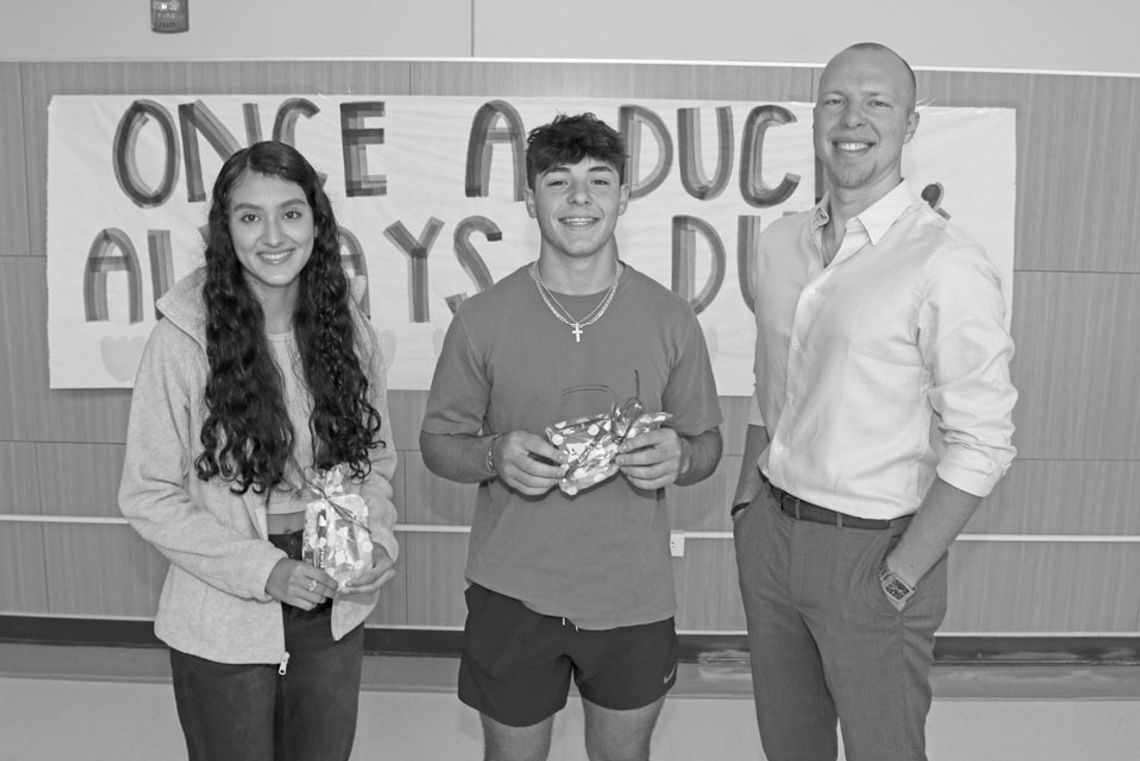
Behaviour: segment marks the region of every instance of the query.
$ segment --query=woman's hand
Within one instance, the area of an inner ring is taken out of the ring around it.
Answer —
[[[337,590],[337,582],[322,570],[302,562],[282,557],[273,568],[266,583],[266,592],[273,598],[303,610],[311,610],[334,596]]]
[[[346,582],[340,591],[344,594],[365,594],[377,591],[396,574],[395,563],[389,555],[386,549],[377,543],[374,543],[372,553],[372,567],[356,578]]]

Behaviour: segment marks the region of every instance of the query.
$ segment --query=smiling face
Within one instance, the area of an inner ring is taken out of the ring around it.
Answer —
[[[901,182],[901,161],[903,145],[911,139],[918,124],[913,81],[905,63],[889,49],[869,46],[849,48],[832,59],[824,70],[820,83],[819,96],[813,112],[813,131],[816,153],[824,168],[831,186],[836,192],[865,196],[866,205],[871,205]]]
[[[542,236],[542,253],[578,259],[589,258],[599,253],[611,253],[616,257],[615,229],[618,217],[625,212],[628,200],[629,188],[621,183],[617,167],[589,156],[574,164],[557,164],[536,177],[533,188],[526,191],[526,208],[531,217],[536,219]]]
[[[277,177],[246,170],[231,188],[227,212],[229,229],[234,251],[242,265],[247,282],[262,305],[283,304],[289,307],[295,302],[301,273],[311,256],[316,232],[312,210],[300,185]]]

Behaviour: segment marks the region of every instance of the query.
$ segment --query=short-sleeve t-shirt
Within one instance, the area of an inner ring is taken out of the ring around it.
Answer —
[[[422,429],[430,434],[472,434],[524,430],[540,435],[552,423],[607,411],[611,404],[639,396],[646,410],[671,412],[670,426],[690,437],[715,428],[722,420],[705,340],[690,303],[626,264],[611,305],[600,319],[584,329],[580,340],[546,307],[526,266],[461,304],[448,329],[433,380]],[[669,549],[669,517],[662,490],[637,490],[621,474],[571,497],[555,488],[539,498],[520,495],[495,478],[480,485],[471,535],[466,576],[469,581],[518,599],[539,613],[567,618],[582,629],[605,629],[659,621],[674,615],[676,606]],[[556,296],[572,314],[585,315],[598,304],[599,296]]]

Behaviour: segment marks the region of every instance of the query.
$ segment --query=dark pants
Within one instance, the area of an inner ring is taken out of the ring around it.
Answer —
[[[171,665],[176,704],[191,761],[347,761],[355,738],[363,649],[363,625],[334,643],[330,625],[331,607],[331,603],[309,612],[282,604],[288,660],[285,676],[279,675],[279,665],[219,663],[171,650]]]
[[[945,556],[921,581],[903,613],[894,609],[881,590],[876,576],[880,561],[896,543],[906,525],[876,530],[845,528],[798,520],[783,513],[767,489],[736,519],[734,528],[741,589],[746,615],[756,708],[763,750],[770,761],[833,761],[837,756],[836,725],[839,721],[847,761],[924,761],[924,727],[932,696],[928,678],[933,661],[934,633],[945,615],[947,588]]]

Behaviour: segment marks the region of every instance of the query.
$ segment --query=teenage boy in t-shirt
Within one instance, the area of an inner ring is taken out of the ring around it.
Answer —
[[[420,439],[426,466],[436,474],[460,482],[480,482],[466,570],[468,611],[459,679],[459,699],[481,712],[488,761],[547,758],[554,714],[565,705],[571,675],[583,699],[590,758],[648,759],[650,735],[666,694],[676,678],[677,650],[665,486],[693,484],[713,472],[721,454],[720,412],[705,341],[690,303],[620,260],[613,231],[628,202],[624,146],[617,132],[590,114],[560,117],[528,135],[526,208],[542,233],[538,258],[459,306],[448,330],[434,376]],[[616,476],[571,496],[558,487],[567,458],[542,435],[546,425],[598,413],[637,395],[646,410],[672,413],[667,425],[623,442]]]

